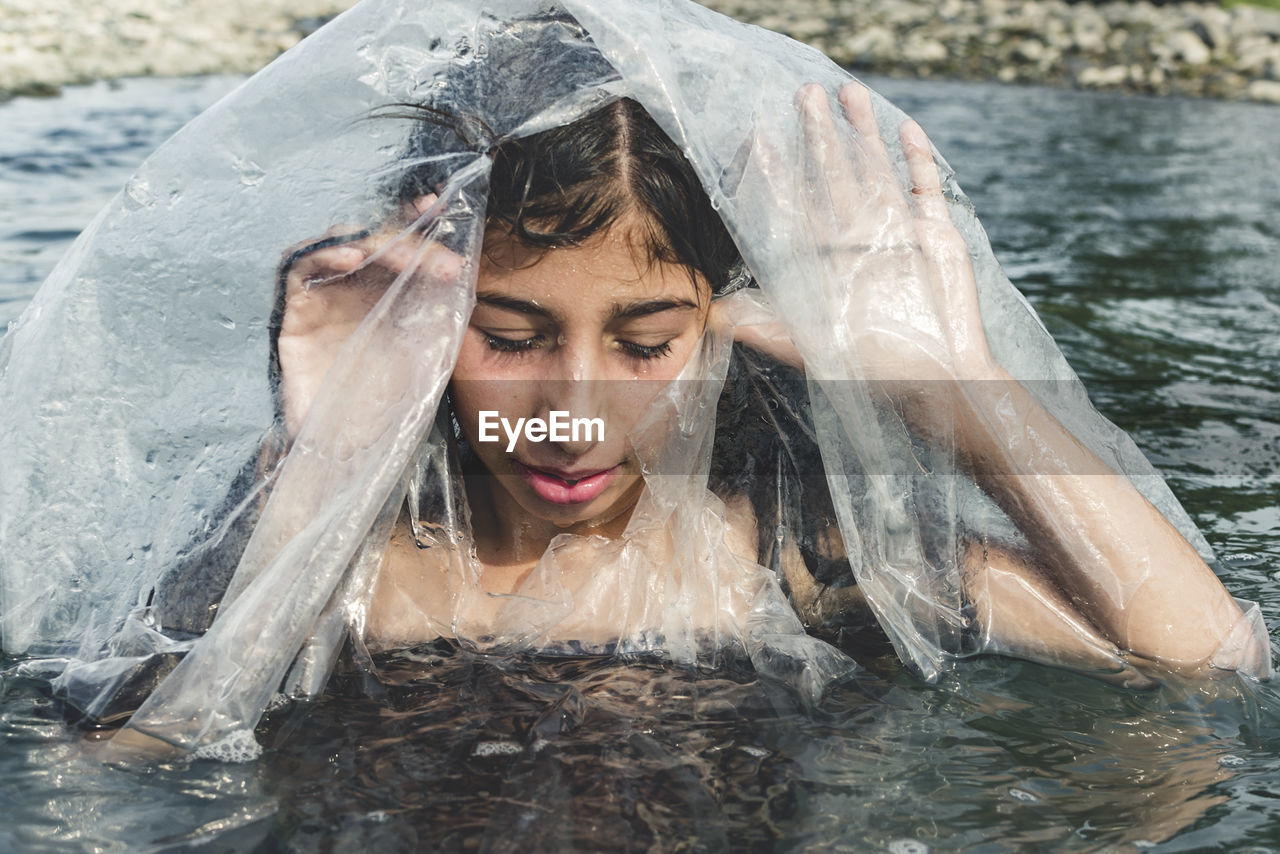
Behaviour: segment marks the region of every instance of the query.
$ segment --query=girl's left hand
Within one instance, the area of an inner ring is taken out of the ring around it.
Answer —
[[[838,93],[844,121],[834,118],[826,90],[814,83],[801,89],[796,99],[803,118],[807,175],[805,205],[823,272],[839,286],[830,290],[831,306],[853,346],[854,356],[867,379],[888,382],[975,379],[986,375],[993,364],[982,323],[973,268],[964,239],[952,222],[928,138],[915,120],[904,121],[899,130],[911,186],[904,189],[880,135],[869,90],[858,83],[848,83]]]

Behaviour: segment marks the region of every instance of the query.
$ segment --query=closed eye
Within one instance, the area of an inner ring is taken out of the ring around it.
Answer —
[[[671,342],[668,341],[658,345],[649,346],[629,341],[619,340],[618,344],[628,355],[640,359],[655,359],[668,355],[671,350]]]
[[[489,348],[494,351],[506,353],[517,353],[541,348],[544,343],[544,336],[540,334],[523,339],[513,339],[505,338],[486,333],[482,333]]]

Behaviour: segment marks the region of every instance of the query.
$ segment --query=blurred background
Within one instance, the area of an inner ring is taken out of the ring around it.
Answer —
[[[770,28],[809,43],[855,71],[903,76],[1052,84],[1078,88],[1213,96],[1280,103],[1280,0],[1212,0],[1208,2],[1069,2],[1054,0],[705,0],[705,5],[743,21]],[[348,0],[139,0],[0,0],[0,99],[6,94],[54,94],[62,85],[129,76],[251,73],[351,4]]]

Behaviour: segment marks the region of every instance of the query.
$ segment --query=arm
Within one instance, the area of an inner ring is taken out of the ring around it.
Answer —
[[[900,132],[912,184],[910,195],[902,191],[880,137],[867,90],[851,83],[839,95],[849,127],[840,130],[821,87],[806,87],[799,96],[810,160],[843,190],[812,203],[817,244],[834,265],[832,275],[845,284],[840,322],[847,325],[854,362],[919,433],[952,443],[959,461],[1037,547],[1033,564],[1011,554],[962,557],[964,584],[983,631],[1007,645],[1053,647],[1058,659],[1086,661],[1119,648],[1179,670],[1241,666],[1270,655],[1232,637],[1238,648],[1222,649],[1245,617],[1215,575],[1171,524],[1124,477],[1111,472],[995,361],[987,347],[967,245],[951,222],[928,140],[915,122],[905,122]],[[776,324],[739,327],[738,339],[797,366],[800,353]],[[752,322],[740,306],[730,313]]]
[[[993,366],[987,380],[965,384],[953,397],[957,447],[977,480],[1036,545],[1038,559],[1067,600],[1117,646],[1178,669],[1194,669],[1208,664],[1243,616],[1234,600],[1193,548],[1126,477],[1106,472],[1102,462],[1036,402],[1028,392],[1001,369]],[[927,424],[931,415],[918,411],[907,418]],[[1235,661],[1218,661],[1219,666],[1235,666]]]

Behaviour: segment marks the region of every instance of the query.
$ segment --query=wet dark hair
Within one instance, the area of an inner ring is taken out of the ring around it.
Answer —
[[[637,215],[644,232],[636,236],[649,261],[678,264],[706,279],[714,295],[727,291],[741,266],[741,255],[682,151],[636,101],[623,97],[569,124],[525,137],[504,139],[486,149],[493,162],[486,212],[487,231],[509,234],[529,249],[551,249],[580,245],[629,215]],[[443,126],[470,148],[478,147],[489,134],[481,121],[455,117],[433,107],[405,105],[425,122],[422,137],[411,142],[412,151],[422,153]],[[422,165],[407,169],[395,194],[401,203],[440,189],[439,158],[417,156]]]
[[[438,156],[442,147],[460,142],[470,151],[485,150],[493,159],[486,213],[486,231],[509,234],[529,248],[550,249],[580,245],[630,214],[638,214],[645,230],[639,237],[650,260],[679,264],[705,278],[714,294],[724,293],[744,275],[742,257],[683,152],[636,101],[623,97],[565,126],[485,146],[493,135],[480,119],[461,119],[431,107],[412,107],[422,123],[407,160],[415,165],[406,171],[394,195],[401,204],[440,190],[448,176],[443,167],[458,164],[454,158]],[[757,518],[757,547],[760,561],[776,570],[785,589],[777,530],[786,525],[794,532],[797,547],[820,585],[836,587],[847,585],[852,577],[844,555],[827,556],[815,545],[824,531],[836,525],[808,403],[808,394],[803,372],[737,346],[719,403],[708,485],[720,495],[746,495]],[[454,139],[441,139],[442,130]]]

